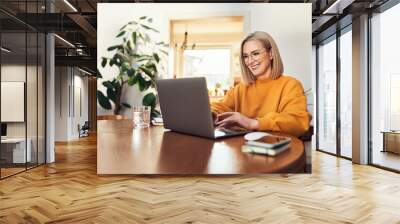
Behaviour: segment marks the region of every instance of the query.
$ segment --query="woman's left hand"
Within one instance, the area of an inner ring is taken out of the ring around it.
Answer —
[[[254,130],[258,129],[258,121],[254,119],[249,118],[244,115],[243,115],[238,112],[227,112],[219,114],[218,113],[215,123],[218,127],[227,128],[234,126],[238,126],[249,130]]]

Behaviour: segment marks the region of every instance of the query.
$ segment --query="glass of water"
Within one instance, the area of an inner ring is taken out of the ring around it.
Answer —
[[[134,106],[133,109],[133,119],[134,127],[137,128],[145,128],[150,126],[150,119],[151,107],[149,106]]]

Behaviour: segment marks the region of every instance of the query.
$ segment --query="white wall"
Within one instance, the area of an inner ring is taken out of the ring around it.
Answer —
[[[55,128],[55,141],[67,141],[68,137],[68,127],[67,123],[68,113],[68,87],[69,83],[68,68],[66,67],[56,67],[55,70]]]
[[[73,81],[74,89],[74,93],[73,91],[74,96],[70,96],[74,99],[74,106],[72,115],[71,126],[72,127],[71,132],[72,138],[77,138],[79,137],[78,128],[77,130],[78,123],[81,127],[83,125],[85,121],[88,121],[88,77],[81,76],[84,74],[79,71],[75,69],[74,74],[74,83]],[[80,89],[80,93],[76,92]],[[80,94],[80,98],[79,100],[79,95],[77,94]],[[81,102],[78,101],[80,100]]]
[[[110,79],[116,75],[118,70],[110,67],[102,68],[100,64],[102,56],[112,56],[112,54],[106,50],[108,47],[118,43],[118,41],[115,37],[118,33],[119,29],[129,21],[136,20],[142,16],[148,16],[153,18],[153,26],[159,30],[160,34],[153,36],[156,41],[163,41],[169,44],[169,21],[177,19],[186,19],[201,18],[213,16],[244,16],[244,30],[246,34],[257,30],[265,31],[271,34],[277,42],[285,67],[285,73],[294,77],[300,80],[306,90],[311,88],[311,45],[312,41],[311,30],[311,4],[272,4],[246,3],[234,4],[230,3],[196,4],[184,4],[180,3],[160,4],[153,3],[137,4],[127,4],[98,3],[98,40],[97,44],[98,56],[98,67],[104,79],[98,79],[98,89],[104,92],[105,88],[101,85],[102,81]],[[124,100],[132,105],[139,104],[142,95],[136,88],[130,88],[127,92],[128,97]],[[107,114],[111,114],[112,110],[105,110],[98,105],[98,115]],[[170,74],[160,74],[164,77],[171,77]],[[130,116],[129,111],[125,111],[124,114]],[[165,67],[171,64],[167,62]]]
[[[311,62],[312,52],[311,13],[311,3],[305,4],[253,4],[250,4],[251,8],[251,31],[259,30],[268,32],[272,35],[278,45],[285,69],[285,73],[298,79],[302,84],[305,90],[311,89]]]
[[[84,121],[88,121],[88,78],[83,76],[83,73],[74,68],[68,67],[56,67],[55,96],[55,124],[56,126],[55,141],[67,141],[78,138],[78,124],[83,125]],[[80,114],[77,105],[81,105],[82,109],[82,114]],[[81,96],[80,98],[81,102],[79,102],[78,91],[79,89]]]

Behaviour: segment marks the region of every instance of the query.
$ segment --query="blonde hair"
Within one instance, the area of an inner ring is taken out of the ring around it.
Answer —
[[[242,41],[240,51],[240,62],[242,74],[243,82],[247,85],[254,83],[256,79],[249,69],[245,64],[242,56],[243,54],[243,47],[246,42],[252,40],[258,40],[263,44],[264,48],[272,53],[271,74],[271,79],[275,79],[279,78],[282,74],[284,70],[284,67],[280,55],[277,45],[273,39],[268,33],[260,31],[255,32],[250,34]]]

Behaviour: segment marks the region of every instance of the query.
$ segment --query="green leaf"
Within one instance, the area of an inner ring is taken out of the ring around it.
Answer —
[[[104,68],[106,66],[107,62],[107,58],[104,58],[103,56],[101,66]]]
[[[159,54],[154,53],[153,52],[154,59],[155,59],[158,64],[160,59],[158,55]]]
[[[119,29],[122,30],[128,25],[126,23],[124,26]]]
[[[121,67],[122,71],[126,71],[130,69],[131,67],[129,63],[128,62],[124,62],[124,64],[123,62]]]
[[[144,43],[148,42],[146,35],[147,37],[148,35],[147,34],[143,34],[139,32],[138,34],[138,38],[142,40]]]
[[[97,98],[100,105],[102,107],[105,109],[110,110],[111,108],[111,104],[109,100],[101,91],[97,90]]]
[[[168,55],[168,53],[164,50],[159,50],[166,55]]]
[[[158,30],[143,24],[140,24],[142,27],[148,30],[151,30],[158,33],[159,31]]]
[[[146,65],[146,68],[153,70],[154,73],[157,73],[157,68],[155,64],[151,63],[151,64]]]
[[[116,37],[120,37],[126,33],[126,31],[123,31],[119,33]]]
[[[115,60],[115,64],[118,64],[116,65],[121,66],[123,61],[126,61],[125,57],[119,52],[115,54],[113,58]]]
[[[142,56],[143,55],[135,54],[130,55],[135,58],[141,58]]]
[[[117,93],[121,90],[121,84],[118,80],[114,79],[114,82],[112,82],[114,88]]]
[[[137,81],[139,89],[141,92],[144,91],[145,87],[145,81],[139,73],[136,77],[137,77]]]
[[[131,108],[131,105],[127,103],[124,102],[120,104],[128,108]]]
[[[147,61],[149,59],[145,58],[141,58],[135,61],[138,62]]]
[[[127,70],[127,73],[128,77],[131,77],[135,75],[135,70],[134,69],[131,69]]]
[[[149,106],[154,107],[156,103],[156,95],[155,97],[154,93],[147,93],[149,94],[145,95],[142,101],[142,104],[145,106]]]
[[[148,26],[143,24],[139,24],[144,28],[150,30],[152,28]]]
[[[150,87],[152,82],[151,81],[147,81],[140,75],[135,76],[137,77],[139,86],[139,90],[142,92],[146,90]]]
[[[117,97],[117,95],[115,91],[111,88],[107,88],[107,97],[112,101],[115,103],[116,103]]]
[[[156,44],[156,45],[160,45],[166,47],[167,47],[170,45],[162,41],[157,43]]]
[[[112,59],[109,61],[109,65],[110,67],[114,65],[115,64],[117,64],[117,60],[116,59]]]
[[[131,21],[127,24],[136,24],[134,25],[139,24],[135,21]]]
[[[97,70],[97,79],[99,79],[103,78],[100,72]]]
[[[144,43],[146,40],[146,38],[142,35],[144,34],[139,33],[139,38],[143,40]]]
[[[136,45],[137,38],[137,34],[138,33],[134,32],[132,34],[132,39],[134,44]]]
[[[105,88],[109,88],[113,89],[114,88],[112,83],[109,81],[106,81],[102,82],[103,86],[107,87]]]
[[[153,20],[152,18],[148,18],[147,20],[150,24],[151,22],[152,24]]]
[[[147,18],[147,16],[143,16],[138,19],[143,20]]]
[[[120,45],[114,45],[116,46],[112,46],[108,48],[107,47],[107,51],[112,51],[120,47]]]
[[[153,75],[151,71],[146,68],[145,68],[141,66],[142,67],[139,67],[144,73],[150,77],[153,77]]]
[[[138,75],[134,76],[132,76],[128,78],[128,85],[131,86],[135,85],[137,83],[138,79],[138,77],[137,79]]]

